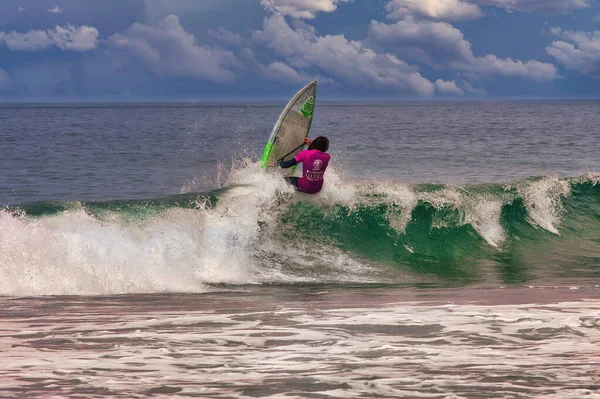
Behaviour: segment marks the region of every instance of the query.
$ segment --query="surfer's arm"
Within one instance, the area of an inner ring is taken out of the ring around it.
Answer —
[[[290,160],[286,161],[281,161],[277,163],[277,166],[281,168],[289,168],[298,164],[298,160],[297,162],[296,158],[291,158]]]
[[[269,166],[276,166],[282,168],[289,168],[296,165],[301,162],[303,162],[306,157],[307,153],[306,151],[302,151],[299,153],[293,158],[290,159],[286,161],[280,161],[276,163],[275,162],[271,162],[270,161]]]

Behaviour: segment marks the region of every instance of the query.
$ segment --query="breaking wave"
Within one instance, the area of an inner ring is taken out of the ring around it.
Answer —
[[[427,184],[401,184],[383,181],[349,183],[331,170],[323,192],[313,196],[294,192],[280,177],[249,163],[232,173],[225,187],[208,193],[189,193],[158,199],[97,202],[49,202],[25,204],[0,210],[0,295],[112,294],[150,292],[199,292],[225,285],[250,284],[348,283],[419,284],[518,283],[545,278],[583,278],[600,277],[600,176],[592,174],[576,178],[537,177],[505,184],[462,186]]]

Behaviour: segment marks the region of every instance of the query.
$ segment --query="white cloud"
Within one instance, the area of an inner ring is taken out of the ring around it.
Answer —
[[[311,79],[309,75],[300,74],[295,70],[286,64],[278,61],[268,64],[261,72],[263,76],[271,79],[285,82],[294,83],[305,83]]]
[[[529,12],[538,12],[563,13],[574,10],[592,7],[589,0],[470,0],[471,3],[487,6],[493,6],[504,9],[510,12],[514,11]]]
[[[525,62],[509,58],[500,59],[493,55],[488,55],[484,57],[476,57],[473,53],[470,44],[459,30],[446,22],[419,21],[409,18],[390,25],[372,20],[369,30],[369,41],[387,48],[392,48],[396,51],[417,61],[439,68],[448,68],[453,70],[473,73],[479,75],[494,75],[525,78],[537,81],[549,81],[559,78],[558,73],[553,65],[539,62],[534,60]]]
[[[51,9],[48,9],[47,12],[50,13],[57,14],[62,13],[62,9],[60,9],[58,5]]]
[[[298,71],[287,64],[280,61],[272,62],[266,66],[257,59],[253,51],[249,48],[245,46],[238,54],[241,60],[248,66],[257,71],[263,78],[287,84],[305,84],[309,81],[318,80],[320,84],[331,84],[335,82],[331,79],[317,74],[313,74],[303,71]]]
[[[228,46],[233,47],[238,47],[243,45],[244,41],[241,35],[235,33],[231,31],[226,29],[222,26],[215,30],[209,28],[209,36],[214,39]]]
[[[443,95],[455,95],[462,96],[464,93],[464,91],[456,85],[455,81],[451,81],[447,82],[440,79],[435,81],[436,92],[437,92]]]
[[[550,36],[560,36],[562,32],[562,28],[558,27],[554,27],[550,26],[546,23],[542,29],[542,34]]]
[[[487,55],[484,57],[476,57],[473,63],[469,69],[474,72],[486,75],[496,75],[508,77],[516,77],[528,79],[539,82],[551,81],[560,78],[555,66],[551,64],[545,63],[535,60],[524,61],[507,58],[502,59],[492,55]]]
[[[501,8],[510,12],[518,11],[523,12],[535,12],[564,13],[573,10],[581,9],[590,7],[590,0],[390,0],[386,7],[388,13],[388,17],[392,18],[401,19],[407,17],[418,17],[437,20],[452,21],[476,19],[484,15],[480,6],[485,6]]]
[[[253,40],[257,43],[263,44],[274,51],[278,56],[283,57],[293,69],[303,69],[314,68],[332,78],[351,86],[393,89],[401,92],[426,96],[434,95],[435,89],[434,84],[419,74],[414,67],[408,65],[394,56],[386,53],[378,53],[367,47],[361,42],[348,40],[342,35],[331,35],[321,36],[317,35],[313,27],[301,23],[294,29],[288,25],[283,16],[279,15],[274,15],[263,20],[264,30],[253,32]]]
[[[313,19],[318,12],[334,12],[337,8],[338,4],[353,1],[351,0],[261,0],[261,4],[267,9],[275,13],[296,18],[309,19]]]
[[[8,74],[5,70],[0,68],[0,91],[7,90],[12,87],[12,80]]]
[[[18,8],[18,12],[21,13],[25,11],[26,9],[20,6]]]
[[[484,89],[475,87],[469,82],[467,80],[461,79],[460,82],[461,87],[463,87],[467,92],[478,95],[485,95],[486,93]]]
[[[388,17],[400,19],[409,16],[416,16],[441,20],[452,20],[450,21],[475,19],[482,16],[482,10],[476,5],[470,4],[462,0],[392,0],[387,4],[386,9],[389,13]]]
[[[169,0],[136,0],[134,1],[143,3],[147,20],[153,23],[158,21],[169,15],[188,16],[196,14],[214,15],[223,11],[229,11],[238,12],[237,8],[234,3],[240,3],[244,1],[249,2],[254,2],[258,4],[258,0]],[[132,0],[127,1],[132,2]]]
[[[159,21],[157,25],[153,26],[135,23],[122,33],[118,33],[110,37],[108,41],[109,47],[118,51],[126,61],[132,58],[142,62],[158,75],[183,77],[221,82],[231,82],[235,80],[235,76],[231,69],[240,67],[239,61],[233,53],[222,49],[198,45],[193,34],[188,33],[180,24],[178,16],[170,15]]]
[[[14,31],[8,33],[0,32],[0,46],[3,42],[9,49],[17,51],[40,51],[55,46],[63,50],[86,51],[95,49],[98,44],[98,39],[99,33],[96,28],[83,25],[79,26],[68,25],[64,27],[57,26],[52,30],[31,30],[26,33],[19,33]]]
[[[582,74],[600,77],[600,31],[587,32],[581,31],[564,31],[557,29],[552,32],[563,40],[554,41],[551,45],[546,48],[548,54],[554,58],[568,69],[579,70]]]
[[[471,63],[473,56],[470,43],[464,39],[463,33],[451,25],[444,22],[418,21],[410,18],[391,24],[387,24],[373,20],[369,27],[369,40],[381,45],[388,46],[420,62],[433,66],[444,66],[450,64]]]

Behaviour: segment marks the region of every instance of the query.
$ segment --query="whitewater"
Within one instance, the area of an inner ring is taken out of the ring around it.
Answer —
[[[328,104],[317,110],[313,134],[327,134],[332,141],[332,162],[323,191],[315,196],[295,192],[277,172],[259,168],[257,155],[280,108],[280,104],[174,104],[0,105],[2,141],[0,156],[0,397],[79,398],[110,397],[334,398],[361,397],[486,398],[600,398],[600,174],[596,173],[598,103],[583,102],[487,102],[368,104]]]

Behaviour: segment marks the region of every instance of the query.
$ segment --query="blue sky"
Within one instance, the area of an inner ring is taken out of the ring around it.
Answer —
[[[3,0],[0,4],[0,99],[5,101],[102,99],[111,100],[266,99],[284,97],[311,80],[318,79],[321,99],[353,99],[544,98],[577,98],[600,97],[600,1],[596,0],[102,0]]]

